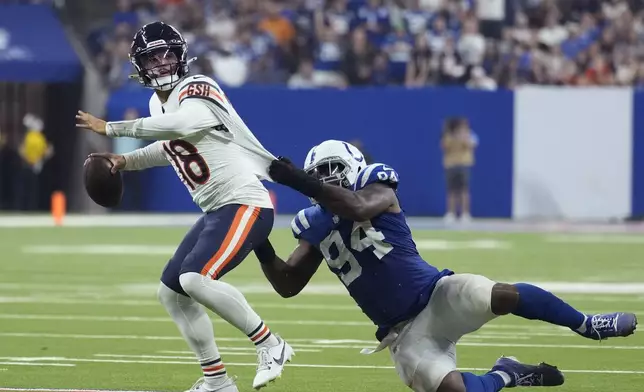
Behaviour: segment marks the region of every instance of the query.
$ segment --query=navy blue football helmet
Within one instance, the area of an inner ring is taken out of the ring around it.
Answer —
[[[131,46],[129,55],[130,61],[137,71],[137,75],[133,75],[142,84],[146,87],[164,91],[172,90],[188,74],[190,62],[187,58],[187,44],[180,32],[172,26],[163,22],[158,21],[144,25],[135,35]]]

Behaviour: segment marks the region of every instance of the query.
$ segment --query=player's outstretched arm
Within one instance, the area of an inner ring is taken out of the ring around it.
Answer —
[[[384,212],[397,202],[395,193],[391,186],[381,183],[372,183],[358,191],[349,190],[338,186],[321,183],[318,179],[308,174],[303,170],[296,167],[286,158],[281,158],[272,162],[269,169],[269,174],[274,181],[290,187],[316,200],[329,211],[345,219],[356,221],[366,221]]]
[[[121,154],[105,153],[93,153],[89,154],[88,159],[94,157],[100,157],[108,159],[112,163],[112,167],[111,171],[113,174],[119,171],[129,171],[142,170],[148,168],[159,166],[166,166],[170,164],[164,155],[161,142],[156,142],[147,146],[122,155]]]
[[[277,256],[268,238],[265,242],[254,249],[255,254],[260,261],[263,272],[277,293],[285,298],[292,297],[298,294],[308,283],[317,270],[323,258],[319,251],[307,242],[300,238],[298,246],[289,257],[286,262]]]
[[[106,127],[106,135],[112,137],[130,137],[139,139],[154,140],[172,140],[182,138],[190,135],[216,126],[222,123],[208,106],[199,101],[194,100],[180,104],[180,108],[176,112],[163,114],[158,116],[146,117],[128,121],[123,121],[107,122]]]
[[[162,142],[155,142],[144,147],[140,148],[128,153],[123,154],[125,164],[123,169],[128,171],[141,170],[153,167],[170,165],[169,160],[165,157],[163,149]]]
[[[396,196],[394,191],[389,185],[378,183],[373,183],[358,191],[349,190],[338,186],[323,184],[319,193],[314,198],[329,211],[343,218],[358,222],[367,221],[387,211],[390,207],[396,203]]]

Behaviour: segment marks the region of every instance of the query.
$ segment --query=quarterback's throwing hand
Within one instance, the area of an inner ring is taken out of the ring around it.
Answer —
[[[88,129],[102,135],[106,135],[106,121],[98,118],[88,113],[79,110],[76,116],[77,123],[76,127]]]

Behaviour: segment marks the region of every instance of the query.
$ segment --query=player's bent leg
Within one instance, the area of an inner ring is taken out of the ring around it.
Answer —
[[[393,361],[397,372],[402,381],[415,392],[437,392],[447,376],[456,370],[456,361],[455,346],[453,342],[443,338],[438,339],[425,336],[422,325],[414,325],[413,320],[411,325],[404,329],[389,349]],[[457,389],[457,383],[447,381],[443,392],[463,392]]]
[[[258,243],[268,237],[272,228],[273,218],[273,210],[234,204],[225,206],[215,211],[206,214],[204,227],[194,248],[184,259],[180,273],[180,283],[182,288],[194,299],[211,310],[249,336],[253,343],[262,344],[266,343],[265,338],[274,344],[276,340],[263,327],[260,317],[252,310],[241,292],[231,285],[217,280],[241,262],[251,250],[253,243]],[[252,334],[259,326],[260,335]]]
[[[556,367],[543,363],[536,365],[531,365],[520,363],[516,358],[510,357],[502,357],[497,361],[495,365],[488,373],[481,375],[469,373],[454,371],[445,376],[441,384],[436,392],[497,392],[506,387],[510,388],[515,387],[559,386],[564,384],[564,376]]]
[[[181,273],[182,265],[184,260],[193,249],[197,243],[199,237],[205,226],[205,215],[202,215],[193,225],[184,237],[173,255],[164,268],[161,275],[161,282],[166,286],[176,292],[187,296],[179,281],[179,277]]]
[[[506,384],[505,379],[511,380],[509,375],[502,376],[499,371],[480,376],[468,373],[461,373],[456,370],[456,360],[455,343],[446,338],[439,338],[427,336],[420,336],[422,323],[415,325],[411,325],[402,332],[390,348],[391,355],[398,373],[405,384],[415,392],[499,392]]]
[[[212,323],[203,307],[191,298],[183,294],[178,293],[161,282],[157,294],[158,298],[179,329],[182,335],[196,356],[202,368],[203,377],[189,390],[195,392],[238,392],[233,380],[228,376],[214,339]]]
[[[248,303],[242,293],[230,284],[217,280],[242,262],[255,245],[263,242],[268,236],[273,226],[274,210],[242,205],[229,205],[206,215],[205,226],[196,245],[190,254],[184,259],[180,277],[180,283],[184,291],[194,299],[214,312],[247,335],[257,348],[258,354],[258,363],[257,374],[253,384],[255,388],[263,387],[280,376],[284,366],[294,354],[292,348],[278,336],[274,335]]]
[[[553,294],[536,286],[525,283],[518,283],[513,285],[499,284],[500,289],[495,291],[497,295],[496,301],[498,306],[503,307],[513,301],[507,298],[516,297],[516,307],[510,313],[527,319],[544,321],[553,324],[567,327],[580,335],[593,340],[600,340],[612,337],[624,337],[633,334],[636,329],[637,321],[635,314],[622,312],[615,313],[587,315],[577,310]],[[515,292],[511,293],[513,287]],[[493,295],[493,302],[496,300]]]
[[[559,386],[564,384],[564,376],[556,367],[542,363],[538,365],[529,365],[521,363],[513,357],[501,357],[487,374],[479,375],[456,371],[452,371],[444,377],[436,392],[497,392],[505,388],[518,387]],[[422,373],[419,368],[416,378],[412,383],[412,389],[416,392],[434,392],[430,384],[424,384]]]
[[[464,382],[464,379],[459,371],[453,371],[446,375],[443,379],[436,392],[467,392],[466,386]]]
[[[246,334],[258,349],[265,346],[272,346],[279,343],[279,339],[271,333],[268,326],[264,324],[259,316],[254,312],[241,292],[233,286],[225,282],[213,280],[195,272],[185,272],[180,277],[180,281],[185,291],[194,299]]]
[[[493,312],[492,295],[496,282],[480,275],[470,274],[455,274],[443,278],[438,281],[428,305],[432,310],[434,317],[439,319],[432,328],[436,336],[445,336],[451,341],[456,342],[464,335],[471,333],[479,329],[484,325],[498,316]],[[428,312],[422,311],[421,316]],[[423,319],[427,317],[416,317]]]
[[[456,343],[464,335],[475,331],[497,316],[492,311],[491,297],[495,283],[484,276],[469,274],[456,274],[439,280],[427,306],[410,324],[404,327],[390,350],[400,376],[410,388],[417,392],[497,392],[507,384],[499,374],[489,374],[481,376],[458,372],[456,368]]]
[[[199,235],[204,227],[204,217],[202,216],[187,233],[172,257],[166,265],[161,276],[161,281],[157,293],[157,297],[177,326],[179,330],[199,362],[203,375],[199,380],[190,390],[194,392],[237,392],[234,380],[228,377],[224,366],[221,361],[214,337],[211,321],[202,307],[186,294],[180,284],[179,277],[183,260],[192,250],[198,241]]]
[[[463,391],[470,392],[497,392],[506,387],[506,383],[504,380],[504,375],[502,375],[498,372],[490,372],[483,375],[477,375],[470,373],[457,373],[452,375],[455,379],[460,378],[464,386]],[[439,389],[437,392],[447,392],[448,390]]]
[[[445,324],[443,314],[446,302],[445,290],[438,288],[444,286],[444,282],[437,285],[438,291],[438,297],[432,297],[429,303],[421,313],[407,323],[400,324],[392,328],[391,335],[386,338],[395,337],[389,347],[389,351],[397,372],[402,381],[410,388],[416,392],[461,392],[465,391],[462,380],[453,378],[452,373],[457,372],[456,365],[456,340],[452,340],[442,332],[450,327]]]

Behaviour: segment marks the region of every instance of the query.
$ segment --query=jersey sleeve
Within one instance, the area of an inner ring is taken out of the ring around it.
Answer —
[[[360,172],[354,185],[354,190],[357,191],[373,183],[381,183],[386,184],[397,190],[399,179],[398,173],[391,167],[381,163],[376,163],[368,166]]]
[[[229,102],[222,90],[215,81],[210,78],[203,75],[196,75],[188,78],[184,84],[179,87],[179,96],[178,94],[179,105],[190,100],[198,100],[207,103],[210,108],[217,114],[229,115]]]
[[[291,222],[291,228],[295,238],[304,240],[315,246],[319,245],[320,242],[325,239],[335,226],[333,219],[333,215],[327,211],[323,210],[319,205],[316,205],[302,210],[295,216]]]
[[[153,116],[162,115],[163,113],[162,105],[156,93],[153,93],[149,101],[149,110],[150,116]]]
[[[217,129],[216,127],[221,126],[222,122],[208,107],[193,102],[181,106],[176,112],[130,120],[109,122],[106,125],[106,135],[112,137],[131,137],[139,139],[154,140],[170,140],[182,138],[208,129]]]
[[[170,165],[170,162],[166,159],[162,145],[162,142],[158,141],[141,148],[140,148],[128,153],[123,154],[126,160],[126,164],[124,170],[128,171],[141,170],[153,167]]]

